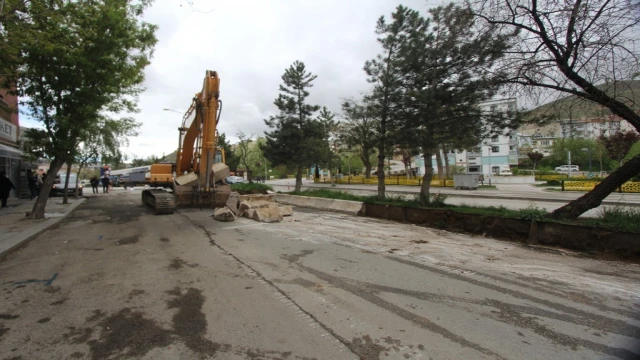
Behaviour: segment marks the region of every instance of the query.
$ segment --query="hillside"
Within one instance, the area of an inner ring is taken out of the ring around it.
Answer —
[[[536,117],[547,116],[562,120],[567,119],[579,120],[593,118],[601,118],[612,114],[609,110],[596,103],[582,99],[574,95],[571,95],[538,107],[532,110],[528,113],[527,117],[532,119]],[[613,83],[599,85],[598,88],[617,99],[626,103],[636,109],[640,110],[640,80],[631,80],[627,81],[620,81]]]

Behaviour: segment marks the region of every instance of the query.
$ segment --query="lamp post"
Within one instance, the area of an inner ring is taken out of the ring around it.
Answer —
[[[176,110],[165,108],[162,109],[165,111],[175,112],[180,114],[184,114],[184,112],[181,112]]]
[[[564,149],[567,151],[568,157],[569,173],[569,178],[573,177],[572,176],[571,159],[571,151],[567,149]]]
[[[591,148],[583,148],[582,151],[584,151],[588,152],[588,162],[589,176],[591,176],[592,168],[592,161]]]

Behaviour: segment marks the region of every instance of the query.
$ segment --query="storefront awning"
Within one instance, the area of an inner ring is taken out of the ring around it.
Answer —
[[[17,159],[22,159],[23,155],[23,154],[19,149],[8,146],[1,144],[0,145],[0,157],[10,158]]]

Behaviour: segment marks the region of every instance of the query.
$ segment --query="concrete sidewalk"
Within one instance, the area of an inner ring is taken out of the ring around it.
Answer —
[[[0,209],[0,260],[4,259],[7,255],[25,245],[37,236],[62,220],[76,208],[86,200],[83,198],[69,198],[69,204],[62,204],[62,198],[57,197],[48,199],[44,220],[31,220],[26,217],[26,213],[32,210],[35,200],[9,199],[8,208]]]

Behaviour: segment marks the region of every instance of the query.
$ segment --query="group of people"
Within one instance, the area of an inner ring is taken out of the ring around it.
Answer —
[[[34,173],[31,169],[27,169],[27,180],[30,192],[30,199],[33,199],[37,197],[39,193],[43,183],[47,176],[46,172],[42,172],[41,174],[37,172]]]
[[[99,184],[102,183],[103,189],[103,193],[108,193],[109,191],[110,183],[110,179],[108,175],[109,174],[105,174],[100,180],[97,176],[93,176],[90,180],[90,182],[94,194],[98,194],[99,192],[98,187],[99,189]]]

